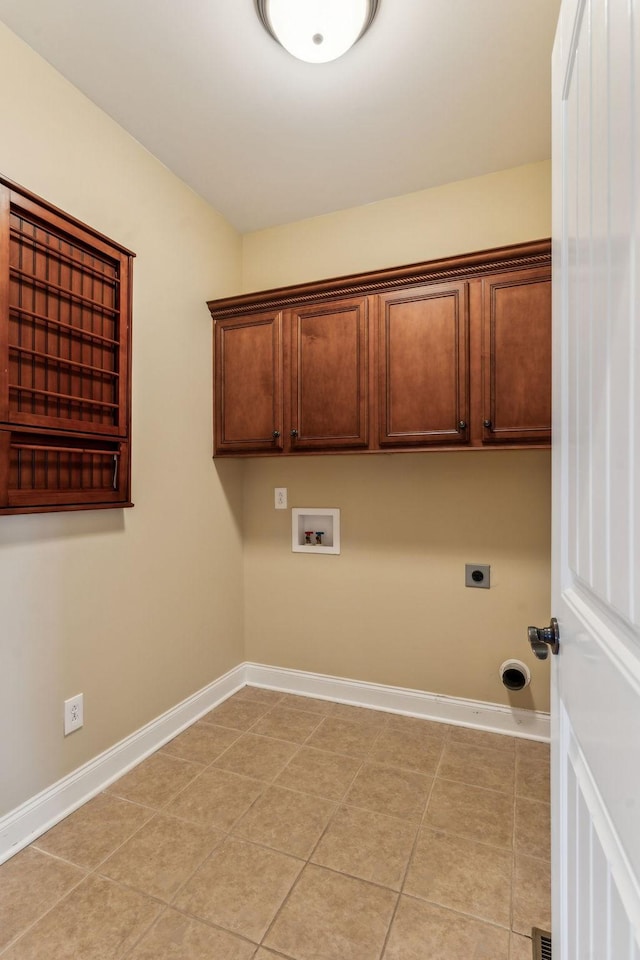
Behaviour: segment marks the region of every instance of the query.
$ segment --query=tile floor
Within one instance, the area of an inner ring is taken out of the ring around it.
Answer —
[[[549,757],[543,744],[327,702],[246,687],[0,868],[0,955],[3,960],[393,960],[531,960],[531,926],[550,927],[549,884]]]

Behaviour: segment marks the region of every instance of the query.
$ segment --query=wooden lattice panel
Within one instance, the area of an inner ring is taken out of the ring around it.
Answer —
[[[129,435],[130,359],[130,267],[132,255],[96,232],[0,178],[0,429],[7,428],[11,440],[3,444],[9,461],[0,467],[0,509],[58,499],[59,505],[130,499],[121,482],[130,472],[121,462],[128,452]],[[82,435],[96,439],[96,444],[82,441]],[[25,439],[15,429],[28,431]]]
[[[126,360],[126,333],[122,321],[121,262],[82,240],[70,237],[56,225],[44,224],[32,213],[12,202],[10,209],[9,254],[7,421],[19,423],[86,430],[90,432],[122,434],[126,409],[122,408],[120,385],[123,365]]]
[[[75,504],[81,502],[97,505],[118,502],[124,500],[128,485],[128,447],[117,441],[106,443],[68,436],[63,438],[6,431],[0,433],[0,455],[4,444],[7,451],[8,469],[6,507],[44,507],[54,504]]]

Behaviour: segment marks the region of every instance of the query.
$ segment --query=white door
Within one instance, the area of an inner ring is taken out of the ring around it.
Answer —
[[[553,59],[554,167],[554,483],[553,612],[560,622],[560,653],[553,659],[553,960],[640,960],[640,0],[563,0]]]

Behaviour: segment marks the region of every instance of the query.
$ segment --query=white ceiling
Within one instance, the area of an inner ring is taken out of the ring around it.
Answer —
[[[378,16],[369,32],[344,58],[326,65],[309,65],[293,59],[271,39],[260,23],[251,0],[0,0],[0,19],[223,214],[238,230],[245,232],[354,206],[550,157],[550,55],[560,0],[381,0]]]

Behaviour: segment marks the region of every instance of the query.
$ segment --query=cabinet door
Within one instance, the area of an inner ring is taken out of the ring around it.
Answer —
[[[282,450],[282,415],[283,411],[282,388],[282,316],[279,311],[216,321],[215,329],[215,453],[235,453],[265,451],[274,453]]]
[[[487,277],[483,281],[482,358],[483,403],[483,443],[549,442],[551,435],[551,281],[549,268],[537,268]]]
[[[368,442],[369,405],[368,362],[369,337],[368,332],[368,303],[366,297],[334,301],[329,304],[300,307],[291,312],[291,450],[366,447]]]
[[[378,298],[380,343],[379,348],[380,418],[379,443],[384,446],[463,444],[469,440],[468,419],[468,291],[466,282],[426,286],[382,295]]]

